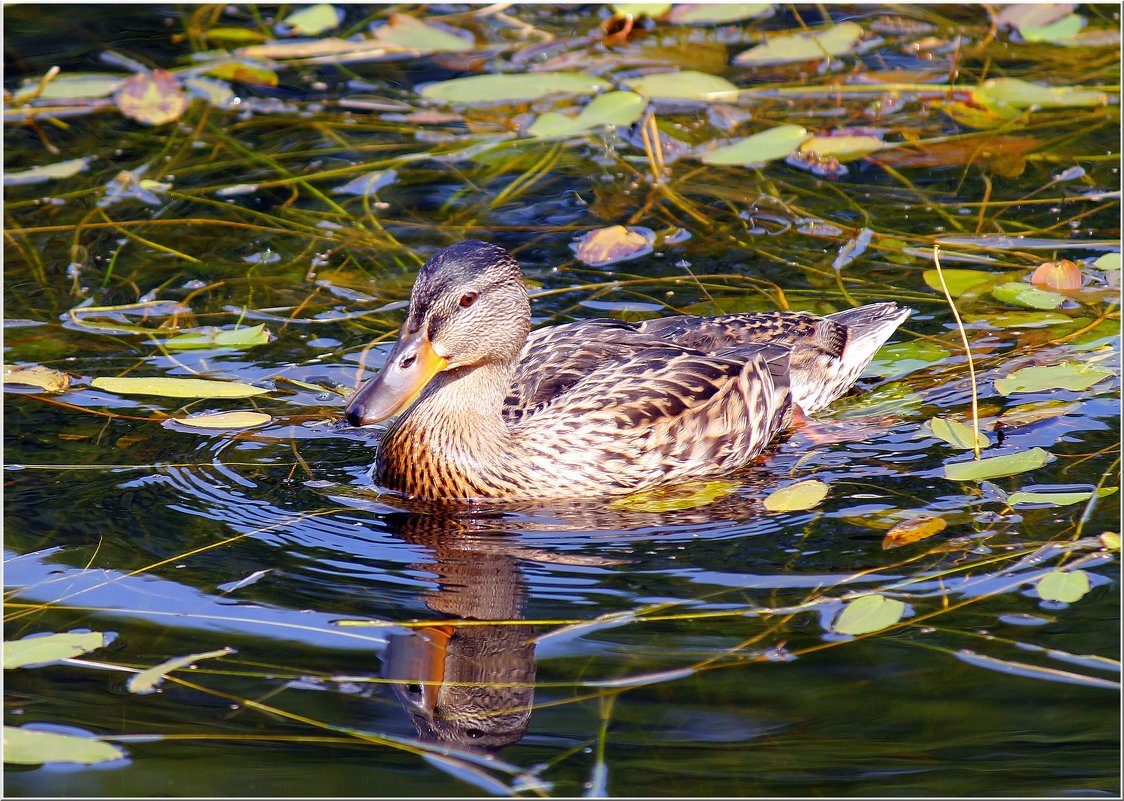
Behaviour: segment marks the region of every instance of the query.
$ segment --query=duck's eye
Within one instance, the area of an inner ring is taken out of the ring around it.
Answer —
[[[467,308],[474,304],[478,297],[478,292],[467,292],[460,298],[459,303],[460,307]]]

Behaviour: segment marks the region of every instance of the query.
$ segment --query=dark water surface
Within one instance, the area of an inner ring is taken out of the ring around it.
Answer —
[[[1093,261],[1119,247],[1119,104],[1033,110],[994,128],[970,126],[915,89],[1006,76],[1057,86],[1118,86],[1119,44],[1023,43],[976,6],[827,6],[834,20],[861,23],[867,49],[813,62],[752,68],[730,63],[765,33],[821,23],[819,6],[779,7],[773,17],[697,27],[661,22],[606,46],[601,6],[525,7],[472,15],[460,6],[344,6],[343,37],[402,12],[474,33],[476,51],[334,64],[275,62],[278,86],[231,81],[237,104],[194,101],[174,123],[143,126],[113,108],[5,127],[5,173],[88,156],[80,174],[5,189],[5,365],[44,365],[72,376],[64,394],[5,384],[5,640],[68,630],[112,633],[110,645],[71,661],[5,671],[5,725],[106,738],[126,756],[100,765],[6,765],[8,796],[444,796],[470,794],[661,796],[1120,795],[1119,582],[1119,492],[1073,503],[1007,504],[1008,492],[1086,492],[1119,487],[1118,272]],[[486,238],[513,250],[531,283],[536,326],[607,314],[625,319],[785,307],[822,312],[891,299],[916,310],[850,395],[731,480],[623,503],[600,500],[449,509],[378,495],[366,474],[377,433],[340,424],[346,390],[384,361],[420,260],[464,237]],[[832,91],[653,106],[661,135],[698,149],[791,122],[815,131],[878,127],[887,141],[958,141],[998,149],[997,157],[961,157],[925,144],[928,161],[845,160],[846,174],[821,176],[782,158],[759,167],[715,166],[666,153],[668,195],[655,190],[638,125],[542,141],[518,133],[539,113],[575,107],[575,99],[440,106],[419,98],[418,86],[479,71],[586,70],[611,82],[674,67],[722,75],[740,87],[914,86],[865,96]],[[186,69],[204,51],[242,46],[214,28],[269,32],[277,7],[5,6],[5,92],[49,70],[126,74],[109,50],[149,68]],[[1046,449],[1046,466],[988,481],[949,481],[944,464],[969,458],[925,427],[936,416],[968,421],[972,386],[949,305],[925,278],[936,236],[1013,238],[943,243],[944,266],[1022,281],[1042,261],[1076,260],[1084,281],[1057,309],[1029,309],[982,290],[957,298],[976,360],[981,422],[1001,454]],[[186,400],[96,389],[94,377],[214,377],[270,389],[254,398]],[[616,224],[642,225],[660,233],[653,254],[600,269],[579,262],[568,245],[586,230]],[[1069,363],[1107,367],[1113,374],[1086,388],[1000,393],[994,382],[1022,368]],[[906,603],[902,622],[861,637],[833,632],[843,604],[872,593]],[[179,349],[159,344],[176,333],[264,323],[271,339],[254,347]],[[814,477],[830,487],[813,510],[768,512],[761,501],[779,486]],[[236,651],[175,672],[152,694],[129,692],[130,671],[226,647]],[[244,431],[192,429],[164,418],[246,409],[271,415],[269,424]],[[1085,573],[1090,589],[1071,603],[1041,599],[1037,582],[1056,570]],[[144,166],[156,200],[105,201],[110,180]],[[884,548],[893,525],[939,517],[947,527],[916,543]],[[372,198],[331,191],[364,173],[393,168],[397,179]],[[1118,28],[1117,6],[1079,7],[1090,27]],[[832,265],[865,227],[875,236],[850,264]]]

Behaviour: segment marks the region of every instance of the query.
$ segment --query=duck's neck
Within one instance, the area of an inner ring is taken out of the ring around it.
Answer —
[[[505,493],[497,483],[505,458],[514,447],[511,433],[502,417],[502,407],[515,370],[513,363],[494,363],[444,372],[435,377],[416,403],[392,424],[382,442],[376,480],[389,488],[413,495],[431,497],[498,497]]]

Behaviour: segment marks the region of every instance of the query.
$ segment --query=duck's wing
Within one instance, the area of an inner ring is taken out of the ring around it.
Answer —
[[[629,491],[664,480],[681,480],[738,468],[758,454],[789,421],[792,406],[788,380],[789,348],[772,345],[750,345],[715,356],[676,347],[651,347],[629,359],[590,370],[566,390],[511,429],[527,448],[556,463],[572,459],[573,465],[560,465],[561,471],[580,483],[582,474],[596,474],[602,483],[608,476]]]
[[[791,349],[790,378],[794,402],[807,412],[813,412],[826,406],[849,389],[859,377],[879,348],[910,313],[910,309],[900,307],[893,303],[876,303],[821,317],[802,312],[765,312],[724,315],[706,318],[683,316],[654,319],[637,324],[638,333],[660,338],[668,342],[712,353],[755,343],[774,343]]]
[[[518,422],[565,393],[594,370],[624,363],[645,351],[666,345],[659,337],[640,332],[636,324],[605,318],[598,318],[534,330],[530,335],[523,349],[504,403],[503,414],[508,423]]]

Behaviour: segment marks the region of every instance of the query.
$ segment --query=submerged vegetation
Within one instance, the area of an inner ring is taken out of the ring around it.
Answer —
[[[1119,793],[1119,559],[1120,25],[1118,5],[497,5],[5,7],[5,781],[10,795],[232,794],[279,795],[602,795],[1014,794]],[[367,478],[371,440],[338,421],[348,395],[389,353],[418,265],[442,247],[472,237],[512,250],[529,280],[535,324],[777,309],[826,312],[891,299],[917,310],[847,396],[737,475],[615,499],[443,509],[378,493]],[[57,763],[100,764],[107,770],[56,770]]]

